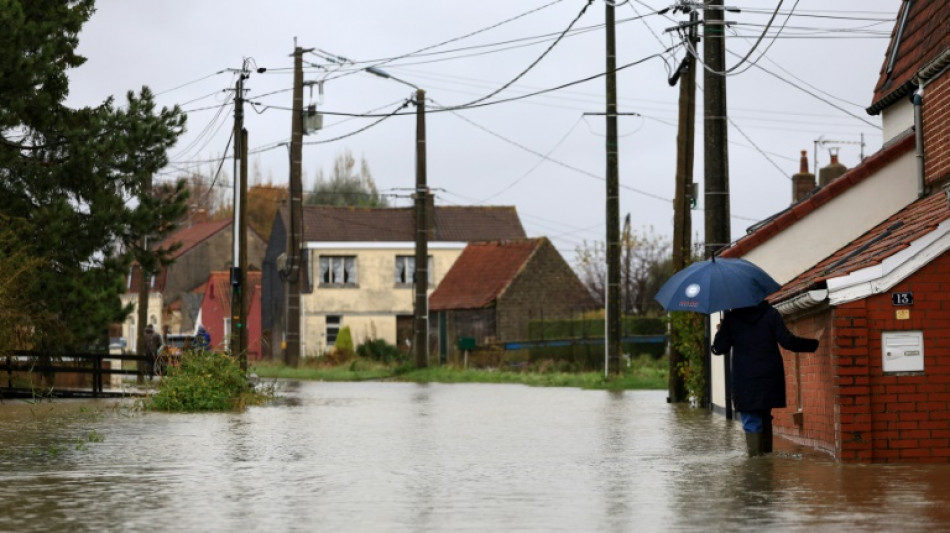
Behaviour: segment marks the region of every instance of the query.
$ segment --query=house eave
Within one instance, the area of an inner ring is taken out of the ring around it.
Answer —
[[[939,54],[932,60],[920,68],[913,77],[879,99],[865,110],[870,115],[877,115],[886,108],[903,98],[907,97],[915,91],[921,83],[925,83],[931,79],[936,77],[944,71],[950,64],[950,47],[949,47]]]
[[[912,242],[904,250],[884,259],[881,263],[857,270],[846,275],[826,280],[829,294],[828,298],[830,305],[839,305],[885,292],[890,289],[915,272],[929,263],[950,248],[950,218],[940,223],[935,230]]]

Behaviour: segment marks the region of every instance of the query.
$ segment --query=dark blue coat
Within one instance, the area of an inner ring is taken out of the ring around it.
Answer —
[[[779,312],[764,300],[759,306],[736,309],[727,312],[715,336],[712,348],[714,354],[720,355],[732,350],[732,368],[733,382],[732,393],[735,409],[741,412],[763,411],[786,406],[785,378],[782,358],[778,346],[794,352],[815,352],[819,341],[795,336],[787,328]]]

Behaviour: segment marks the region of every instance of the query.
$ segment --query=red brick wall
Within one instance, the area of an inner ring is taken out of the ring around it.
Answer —
[[[523,270],[518,273],[496,303],[498,341],[527,340],[529,324],[531,320],[570,318],[597,307],[595,303],[572,269],[550,242],[545,239]]]
[[[829,343],[833,336],[830,330],[831,310],[824,311],[797,318],[786,318],[786,324],[793,333],[802,337],[819,339],[820,344],[817,352],[796,354],[782,350],[786,376],[787,408],[773,410],[775,433],[797,443],[834,453],[836,418],[834,368],[831,354],[834,350]],[[800,419],[796,420],[795,414],[801,412]]]
[[[925,179],[927,184],[934,184],[950,179],[950,72],[945,72],[938,78],[930,82],[925,88],[923,108],[922,107],[923,119],[925,166]]]
[[[833,312],[833,324],[830,343],[833,348],[832,361],[835,371],[832,385],[835,391],[835,401],[838,415],[835,445],[835,456],[845,462],[870,461],[872,457],[870,452],[872,423],[870,411],[871,353],[868,340],[868,300],[860,300],[839,306]]]
[[[945,253],[889,291],[863,300],[840,306],[835,310],[835,329],[837,397],[840,410],[840,438],[837,455],[842,461],[879,462],[950,462],[950,301],[944,296],[950,293],[950,253]],[[883,370],[881,339],[883,331],[921,330],[924,337],[924,373],[885,374]],[[914,294],[914,304],[909,307],[894,307],[891,301],[891,292],[908,292]],[[899,309],[910,310],[910,319],[898,320],[895,313]]]

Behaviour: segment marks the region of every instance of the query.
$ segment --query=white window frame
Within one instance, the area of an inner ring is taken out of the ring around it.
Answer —
[[[317,264],[317,278],[319,286],[326,287],[354,287],[358,285],[358,264],[356,255],[320,255]]]
[[[394,281],[397,286],[411,286],[413,283],[412,275],[415,270],[415,255],[398,255],[395,257],[394,274]],[[427,277],[430,285],[434,283],[433,262],[433,256],[429,255],[427,258]]]

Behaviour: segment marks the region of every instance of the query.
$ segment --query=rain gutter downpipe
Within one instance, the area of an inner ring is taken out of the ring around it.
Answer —
[[[924,81],[920,79],[918,89],[914,94],[912,98],[914,109],[914,124],[916,144],[917,176],[917,194],[918,198],[922,198],[926,193],[924,166],[924,145],[922,121],[922,108],[924,89]]]

